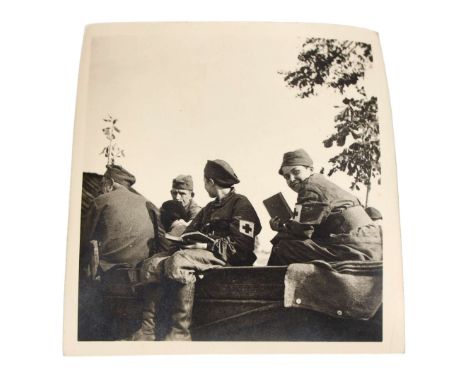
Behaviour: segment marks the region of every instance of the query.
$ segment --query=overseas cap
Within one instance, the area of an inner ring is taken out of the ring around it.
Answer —
[[[180,175],[173,179],[172,186],[173,189],[179,189],[193,191],[193,181],[191,176],[189,175]]]
[[[122,167],[123,166],[117,165],[106,165],[107,169],[104,175],[104,176],[112,178],[115,182],[125,186],[128,187],[132,186],[135,183],[136,179],[134,175],[133,175]]]
[[[287,166],[300,166],[298,165],[309,167],[313,167],[313,162],[307,152],[303,149],[299,149],[294,151],[288,152],[283,155],[283,160],[280,168],[278,172],[281,175],[283,175],[282,171],[282,167]]]
[[[216,160],[208,160],[206,165],[204,169],[204,176],[209,179],[213,179],[219,186],[224,187],[230,187],[235,184],[239,183],[240,181],[231,166],[226,162],[217,158]]]

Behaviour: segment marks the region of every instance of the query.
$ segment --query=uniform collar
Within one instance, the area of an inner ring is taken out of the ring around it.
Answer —
[[[305,179],[301,182],[300,183],[300,187],[299,191],[297,191],[299,194],[303,192],[307,189],[307,185],[310,183],[314,182],[314,177],[316,180],[316,178],[318,174],[312,173],[309,177]]]
[[[304,185],[308,183],[312,182],[321,176],[321,174],[316,173],[312,173],[309,177],[302,182],[303,185],[304,183]]]
[[[217,198],[213,201],[213,205],[217,207],[223,206],[224,205],[232,198],[235,193],[235,189],[233,187],[232,189],[224,198],[220,200]]]

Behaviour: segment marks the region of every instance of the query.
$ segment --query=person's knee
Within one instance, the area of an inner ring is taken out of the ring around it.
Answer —
[[[178,251],[166,260],[164,271],[167,278],[171,280],[177,281],[181,283],[186,284],[194,283],[197,280],[194,274],[195,270],[191,267],[192,263],[188,258],[186,252],[182,251]]]
[[[285,261],[283,257],[284,251],[282,251],[282,247],[281,242],[279,243],[273,247],[268,262],[267,266],[272,266],[285,265]]]
[[[297,262],[304,262],[308,261],[306,256],[298,256],[304,253],[304,245],[303,241],[295,240],[282,240],[274,246],[273,246],[268,263],[269,266],[282,266]]]
[[[162,276],[163,274],[164,262],[169,256],[165,253],[161,253],[146,259],[141,263],[139,271],[140,276],[140,283],[157,283],[161,282]]]

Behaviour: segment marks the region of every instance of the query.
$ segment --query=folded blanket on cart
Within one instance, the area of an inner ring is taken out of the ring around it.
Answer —
[[[292,264],[288,267],[285,278],[284,307],[291,307],[311,309],[335,317],[357,319],[368,319],[373,317],[382,303],[382,261],[348,261],[334,262],[314,261],[306,264]]]

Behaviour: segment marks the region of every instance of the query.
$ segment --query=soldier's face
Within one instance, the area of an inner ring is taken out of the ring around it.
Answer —
[[[213,198],[217,196],[216,191],[213,180],[211,179],[204,178],[204,185],[205,189],[209,195],[209,196]]]
[[[191,199],[192,199],[192,192],[188,190],[176,189],[171,189],[171,193],[172,199],[179,202],[185,207],[189,204]]]
[[[283,176],[285,179],[289,187],[296,192],[299,192],[300,186],[303,181],[310,177],[312,173],[311,168],[303,166],[283,166],[282,169]]]

